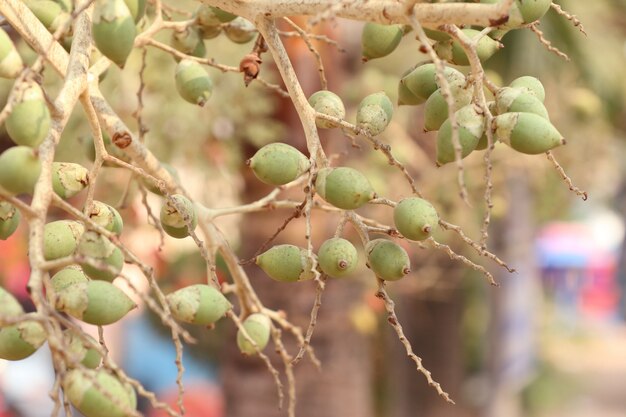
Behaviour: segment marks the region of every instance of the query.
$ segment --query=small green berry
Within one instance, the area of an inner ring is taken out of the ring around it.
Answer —
[[[406,238],[410,240],[419,241],[429,238],[432,234],[434,228],[438,225],[439,219],[437,212],[430,202],[418,197],[409,197],[400,201],[394,209],[394,223],[397,230]]]
[[[0,27],[0,77],[3,78],[15,79],[21,72],[24,66],[23,62],[12,41],[5,31]]]
[[[526,88],[536,97],[543,103],[545,100],[545,90],[543,84],[537,78],[530,76],[523,76],[518,78],[517,78],[510,83],[510,87],[517,88]]]
[[[129,413],[135,411],[137,403],[136,395],[134,389],[128,384],[123,383],[106,369],[102,368],[98,370],[86,369],[73,369],[67,373],[63,382],[65,395],[71,404],[86,417],[131,417]]]
[[[441,89],[437,89],[426,101],[424,109],[424,131],[435,131],[440,129],[442,125],[449,115],[449,107],[447,102],[443,95]],[[453,98],[455,112],[456,111],[470,103],[472,95],[471,89],[465,88],[464,84],[450,84],[450,88]]]
[[[242,44],[248,43],[256,37],[257,31],[254,25],[250,21],[245,19],[241,17],[237,17],[229,23],[224,28],[224,32],[228,39],[235,43]]]
[[[57,272],[51,279],[52,289],[55,294],[75,284],[80,283],[88,282],[89,279],[84,273],[79,265],[70,265]]]
[[[275,142],[264,146],[256,152],[254,156],[248,161],[248,164],[258,179],[263,182],[270,185],[283,185],[295,180],[308,170],[310,166],[310,162],[308,158],[297,149],[287,144],[279,142]]]
[[[5,240],[9,238],[15,231],[19,225],[20,220],[21,216],[19,210],[11,204],[5,201],[0,201],[0,240]]]
[[[386,56],[392,53],[399,44],[404,33],[402,25],[385,25],[371,22],[367,22],[363,28],[361,40],[362,50],[362,59],[364,62],[369,60]]]
[[[340,238],[332,238],[325,241],[320,247],[318,253],[319,264],[322,271],[329,276],[334,278],[338,278],[346,276],[352,273],[356,268],[358,261],[358,256],[356,248],[347,240]]]
[[[46,260],[53,260],[72,255],[76,249],[84,231],[84,226],[77,221],[63,220],[47,223],[44,228],[44,256]]]
[[[367,255],[369,266],[379,279],[392,281],[399,280],[410,272],[410,260],[408,255],[403,248],[390,240],[382,239],[376,239],[369,242],[365,248]]]
[[[0,286],[0,316],[12,317],[20,315],[24,312],[22,307],[18,300],[9,292]]]
[[[40,323],[33,321],[26,321],[0,329],[0,359],[15,361],[24,359],[32,354],[43,344],[46,339],[46,334],[44,328]]]
[[[439,83],[437,77],[437,72],[435,64],[431,63],[427,63],[419,66],[412,70],[401,79],[401,83],[422,103],[426,101],[439,87]],[[460,85],[465,84],[465,76],[459,71],[451,67],[446,66],[442,74],[449,84]]]
[[[450,40],[437,42],[434,46],[435,51],[439,57],[453,64],[463,66],[469,65],[469,60],[465,52],[458,41],[450,39]],[[477,55],[481,62],[488,60],[501,46],[499,42],[485,35],[479,39],[476,49]],[[462,29],[462,32],[471,39],[479,36],[480,32],[474,29]]]
[[[369,181],[362,173],[354,169],[346,167],[340,167],[338,168],[327,168],[321,169],[318,173],[315,184],[317,193],[326,201],[336,207],[346,210],[352,210],[357,209],[376,197],[376,194]]]
[[[547,110],[540,99],[529,90],[525,88],[504,87],[499,90],[496,95],[496,114],[503,114],[509,112],[515,112],[534,113],[548,120],[549,120],[549,116]]]
[[[37,156],[32,148],[24,146],[16,146],[8,149],[0,155],[0,186],[12,193],[17,194],[32,194],[41,171],[41,164]]]
[[[80,362],[85,368],[94,369],[100,365],[102,357],[98,350],[89,346],[89,345],[84,342],[83,337],[91,341],[93,345],[98,345],[98,342],[91,336],[84,334],[80,337],[73,329],[68,329],[63,332],[65,338],[67,338],[67,342],[69,353],[73,355],[77,359],[76,363]]]
[[[312,270],[312,260],[309,258],[307,250],[293,245],[285,244],[281,244],[273,247],[256,258],[256,264],[274,280],[284,282],[293,282],[307,280],[313,278],[314,274]]]
[[[527,154],[538,154],[543,153],[565,143],[563,137],[549,121],[542,117],[532,113],[507,113],[498,116],[494,119],[495,127],[495,136],[500,140],[519,152]]]
[[[100,226],[118,235],[121,234],[123,227],[123,221],[118,211],[111,206],[102,202],[94,200],[88,214],[90,219]]]
[[[202,107],[210,97],[212,93],[213,85],[212,81],[209,75],[200,64],[195,61],[187,59],[183,59],[177,65],[175,78],[177,91],[185,100],[193,104],[196,104]]]
[[[167,200],[161,209],[160,218],[162,227],[167,234],[175,238],[181,239],[189,236],[189,232],[188,221],[192,231],[197,225],[197,215],[192,202],[183,195],[175,194],[170,199],[174,201]]]
[[[70,198],[82,191],[89,185],[89,170],[81,165],[80,164],[64,162],[53,162],[52,169],[52,183],[54,192],[62,198]]]
[[[393,104],[385,92],[378,92],[367,96],[361,101],[357,109],[357,126],[366,130],[370,135],[375,136],[383,132],[390,122],[393,115]]]
[[[96,0],[93,16],[93,22],[92,29],[94,42],[101,53],[112,61],[122,69],[129,55],[133,48],[135,38],[137,34],[134,20],[129,9],[124,0]]]
[[[308,100],[309,104],[313,107],[315,111],[340,119],[344,119],[346,114],[345,108],[341,98],[331,91],[325,90],[321,90],[311,95]],[[319,128],[328,129],[336,127],[336,126],[333,122],[322,119],[316,119],[316,124]]]
[[[167,295],[166,299],[175,319],[182,322],[207,326],[213,324],[221,318],[232,308],[231,304],[219,290],[211,286],[203,284],[197,284],[185,287]]]
[[[15,143],[22,146],[37,147],[41,144],[49,132],[51,120],[51,116],[46,103],[43,92],[36,82],[29,82],[25,89],[20,94],[19,101],[14,107],[7,119],[5,124],[8,134]]]
[[[267,345],[270,339],[271,321],[269,317],[260,313],[254,313],[247,317],[242,324],[246,332],[250,338],[256,345],[256,347],[246,338],[240,330],[238,330],[237,337],[237,344],[241,352],[246,355],[254,355],[258,352],[262,351]]]
[[[173,31],[172,36],[171,43],[174,48],[185,54],[203,58],[206,54],[206,47],[199,30],[195,26],[190,26],[181,31]]]
[[[478,114],[472,103],[462,108],[455,113],[458,126],[458,137],[461,148],[461,157],[463,158],[470,154],[476,147],[484,131],[484,115]],[[452,137],[453,131],[450,119],[447,119],[442,125],[437,136],[437,163],[441,165],[452,162],[456,160],[456,153]]]
[[[93,261],[104,263],[109,269],[100,269],[87,262],[81,262],[80,264],[86,275],[93,279],[98,280],[113,281],[119,274],[122,270],[124,263],[124,256],[120,249],[107,238],[94,231],[86,231],[82,236],[77,248],[77,253]]]

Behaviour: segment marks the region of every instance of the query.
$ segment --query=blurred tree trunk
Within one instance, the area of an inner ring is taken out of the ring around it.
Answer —
[[[306,356],[295,368],[297,408],[296,413],[298,417],[342,416],[373,417],[370,349],[368,340],[354,330],[348,316],[351,305],[362,299],[362,286],[354,281],[330,280],[327,285],[312,342],[316,354],[322,363],[322,370],[318,371]],[[221,364],[228,417],[269,417],[286,416],[287,401],[283,410],[278,410],[277,393],[271,374],[259,359],[245,358],[240,354],[235,343],[227,343]],[[315,295],[315,282],[287,283],[275,283],[258,267],[252,265],[245,268],[266,307],[285,310],[288,319],[306,331]],[[246,231],[246,237],[240,252],[244,258],[252,256],[292,212],[284,210],[280,217],[277,212],[261,213],[247,216],[242,220],[241,229]],[[285,43],[306,95],[319,89],[317,68],[311,54],[301,41],[286,39]],[[285,100],[277,115],[286,125],[290,143],[304,147],[304,140],[300,121],[290,100]],[[295,219],[273,244],[288,243],[305,246],[304,234],[305,226],[303,219]],[[243,193],[251,202],[271,190],[261,184],[245,170],[244,175],[246,183]],[[312,239],[316,245],[333,234],[335,223],[324,222],[323,216],[316,215]],[[289,352],[295,356],[299,348],[289,333],[283,330],[283,339]],[[334,65],[330,88],[342,81],[343,65]],[[280,372],[283,368],[279,356],[269,348],[265,351]],[[338,62],[343,61],[331,47],[322,50],[335,55],[323,59]],[[287,382],[283,376],[287,400]]]

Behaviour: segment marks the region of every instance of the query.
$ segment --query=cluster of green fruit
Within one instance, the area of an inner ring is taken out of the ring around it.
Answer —
[[[360,171],[347,167],[327,167],[319,170],[315,180],[315,192],[328,203],[343,210],[355,210],[377,197],[368,179]],[[286,184],[297,179],[309,169],[310,163],[307,157],[295,148],[283,143],[272,143],[261,148],[248,162],[256,177],[264,183],[277,186]],[[295,282],[313,278],[312,263],[307,250],[293,245],[276,245],[256,258],[256,263],[273,279],[284,282]],[[394,209],[394,223],[399,233],[407,239],[417,241],[429,238],[439,221],[438,213],[429,202],[417,197],[409,197],[400,201]],[[389,240],[383,239],[376,239],[369,242],[365,249],[368,259],[367,264],[381,280],[398,280],[410,272],[409,256],[401,246]],[[357,250],[350,241],[340,238],[332,238],[322,244],[317,255],[317,262],[322,273],[338,278],[346,276],[355,270],[358,262]]]

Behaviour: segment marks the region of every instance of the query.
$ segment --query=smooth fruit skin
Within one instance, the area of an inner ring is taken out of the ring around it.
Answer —
[[[0,185],[8,191],[15,194],[32,194],[41,171],[41,164],[34,152],[32,148],[24,146],[17,146],[8,149],[0,155]]]
[[[415,241],[421,241],[430,237],[434,229],[439,224],[439,217],[435,209],[430,202],[418,197],[409,197],[400,201],[394,209],[394,223],[396,228],[405,238]]]
[[[289,244],[281,244],[273,247],[256,258],[256,264],[268,275],[274,280],[282,282],[294,282],[306,280],[313,278],[314,274],[312,270],[312,262],[308,255],[308,250]]]
[[[383,132],[390,122],[393,115],[393,104],[385,92],[378,92],[367,96],[361,101],[357,109],[357,113],[356,118],[358,127],[365,129],[370,135],[375,136]]]
[[[345,107],[340,97],[331,91],[326,90],[322,90],[316,92],[309,97],[308,101],[315,111],[321,113],[340,119],[344,119],[346,114]],[[336,127],[336,126],[333,122],[322,119],[316,119],[316,124],[318,128],[328,129]]]
[[[135,22],[130,11],[123,0],[97,0],[94,8],[92,32],[94,41],[99,51],[122,69],[132,49],[136,35],[136,29]]]
[[[124,1],[130,12],[135,22],[138,23],[145,13],[146,0],[124,0]]]
[[[4,30],[0,27],[0,77],[3,78],[15,79],[19,75],[23,68],[23,62],[13,43],[10,38]]]
[[[534,113],[548,120],[549,120],[548,112],[540,99],[536,95],[526,88],[522,88],[504,87],[499,90],[496,95],[496,110],[497,114],[503,114],[509,112],[517,112]]]
[[[50,0],[28,0],[24,2],[29,9],[30,9],[37,18],[46,28],[50,33],[54,33],[57,29],[69,19],[71,18],[70,16],[58,2]]]
[[[170,198],[174,201],[167,200],[161,209],[160,218],[163,229],[166,233],[172,237],[180,239],[189,236],[189,229],[186,218],[190,223],[190,228],[194,231],[198,221],[196,212],[192,202],[182,195],[176,194]]]
[[[11,317],[19,315],[23,313],[23,309],[21,305],[13,295],[6,290],[0,286],[0,315]]]
[[[136,394],[132,387],[124,383],[104,369],[96,370],[75,369],[68,372],[64,381],[64,392],[69,402],[86,417],[129,417],[136,407]],[[115,402],[109,398],[115,398]]]
[[[97,268],[86,262],[79,263],[86,275],[93,279],[99,280],[112,281],[118,276],[122,269],[124,264],[124,256],[120,249],[116,246],[107,238],[94,231],[86,231],[82,236],[77,248],[76,252],[81,255],[98,262],[103,262],[113,271]]]
[[[516,0],[516,3],[521,13],[525,23],[530,23],[535,21],[541,18],[550,8],[552,1],[550,0]]]
[[[269,317],[260,313],[254,313],[246,318],[243,323],[243,327],[250,338],[256,344],[256,348],[243,334],[242,330],[238,330],[237,337],[237,344],[241,352],[245,355],[254,355],[258,352],[262,351],[267,345],[270,339],[271,321]]]
[[[472,104],[465,106],[455,113],[457,122],[459,127],[458,132],[459,143],[461,147],[461,157],[463,158],[470,154],[476,147],[484,131],[484,119],[483,115],[477,113]],[[437,163],[441,165],[452,162],[456,160],[456,154],[452,137],[453,131],[450,119],[447,119],[443,124],[440,129],[437,136]]]
[[[190,103],[203,106],[210,97],[212,93],[213,85],[212,81],[209,75],[200,64],[195,61],[184,59],[178,63],[175,74],[176,88],[181,97]]]
[[[211,286],[203,284],[197,284],[182,288],[166,296],[168,304],[175,319],[182,322],[207,326],[213,324],[221,318],[232,308],[231,304],[219,290]]]
[[[287,144],[279,142],[275,142],[264,146],[256,152],[254,156],[249,160],[248,164],[257,178],[265,184],[278,186],[283,185],[295,180],[308,170],[310,166],[310,161],[305,155],[295,148]]]
[[[365,249],[367,254],[368,264],[377,277],[383,280],[395,281],[400,279],[410,272],[410,260],[405,250],[394,242],[384,239],[376,239],[369,242]]]
[[[52,167],[52,183],[54,192],[62,198],[71,198],[86,188],[89,183],[89,170],[81,165],[80,164],[63,162],[53,162]]]
[[[425,102],[439,87],[439,83],[437,79],[436,68],[435,64],[428,63],[419,66],[415,68],[407,74],[401,80],[402,84],[419,99],[420,103]],[[455,84],[460,84],[465,82],[465,76],[459,71],[451,67],[445,66],[443,74],[444,78],[450,83]]]
[[[517,88],[519,87],[528,89],[531,93],[537,97],[542,103],[545,101],[545,90],[543,84],[537,78],[530,76],[523,76],[518,78],[517,78],[510,83],[510,87]]]
[[[185,54],[200,57],[206,56],[206,48],[199,30],[193,26],[188,26],[185,30],[172,32],[171,44],[174,48]]]
[[[318,253],[318,260],[321,270],[327,275],[334,278],[340,278],[351,274],[356,268],[358,261],[358,254],[356,249],[352,243],[345,239],[339,238],[332,238],[325,241],[320,247]]]
[[[55,308],[87,323],[97,325],[107,325],[116,322],[126,315],[131,310],[136,308],[136,304],[121,290],[107,281],[95,280],[73,284],[58,292],[55,302]]]
[[[46,338],[45,330],[40,323],[33,321],[26,321],[0,329],[0,359],[10,360],[14,361],[23,359],[33,354],[44,342]]]
[[[507,113],[498,116],[494,119],[495,127],[495,136],[500,140],[519,152],[527,154],[539,154],[545,152],[565,143],[563,137],[549,121],[542,117],[532,113]]]
[[[19,210],[9,203],[5,201],[0,201],[0,240],[5,240],[9,238],[15,231],[19,225],[21,217]]]
[[[346,210],[352,210],[357,209],[376,197],[376,195],[368,179],[360,172],[354,169],[347,167],[340,167],[338,168],[325,168],[319,171],[316,180],[315,184],[317,192],[324,200],[336,207]]]
[[[235,43],[242,44],[248,43],[256,37],[257,32],[255,27],[250,21],[245,19],[241,17],[235,17],[228,25],[224,27],[224,32],[228,39]]]
[[[88,277],[84,273],[79,265],[70,265],[57,272],[51,279],[52,287],[55,294],[75,284],[89,281]]]
[[[404,33],[401,25],[386,25],[369,22],[364,25],[361,38],[362,52],[362,59],[364,62],[369,60],[386,56],[392,53],[399,44]]]
[[[84,226],[77,221],[61,220],[48,223],[44,228],[44,256],[46,260],[53,260],[72,255],[77,247],[84,230]]]
[[[22,91],[18,102],[14,107],[6,120],[5,126],[10,137],[17,144],[23,146],[38,147],[48,134],[50,128],[51,116],[45,101],[43,92],[40,86],[34,82],[30,82]]]
[[[93,201],[92,205],[89,211],[89,218],[97,224],[107,230],[117,235],[121,234],[123,227],[123,220],[119,213],[116,209],[109,205],[99,201]]]
[[[443,95],[441,89],[437,89],[426,101],[424,109],[424,131],[432,131],[439,130],[449,115],[449,107],[447,102]],[[471,89],[465,89],[464,86],[457,84],[450,84],[450,88],[453,98],[455,112],[456,111],[470,103],[472,95]]]

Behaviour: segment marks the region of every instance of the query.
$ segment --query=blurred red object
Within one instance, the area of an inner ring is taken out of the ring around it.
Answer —
[[[183,397],[183,401],[185,409],[185,417],[224,417],[224,400],[220,389],[216,385],[205,382],[194,381],[190,383],[185,383],[185,392]],[[172,389],[161,395],[158,398],[166,403],[176,411],[178,408],[178,389]],[[166,411],[158,409],[150,409],[146,415],[148,417],[170,417]]]

